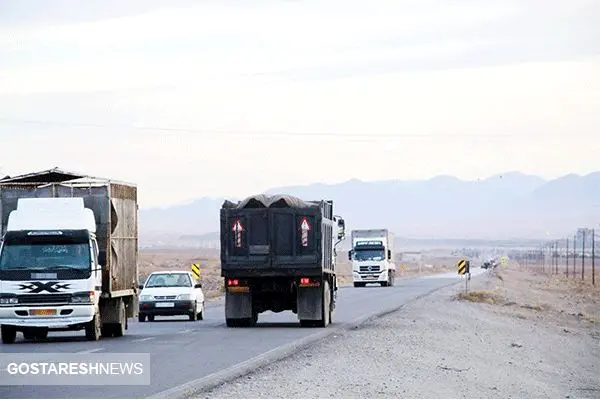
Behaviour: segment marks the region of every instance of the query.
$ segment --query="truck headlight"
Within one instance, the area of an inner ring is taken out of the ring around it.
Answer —
[[[17,297],[3,297],[1,298],[0,299],[0,305],[9,305],[18,304],[18,300]]]
[[[141,295],[140,297],[140,301],[151,301],[153,300],[153,296],[151,295]]]
[[[80,304],[93,304],[95,301],[95,294],[94,290],[89,292],[78,292],[73,294],[71,298],[71,302],[73,303]]]
[[[191,294],[181,294],[177,296],[177,300],[191,300]]]

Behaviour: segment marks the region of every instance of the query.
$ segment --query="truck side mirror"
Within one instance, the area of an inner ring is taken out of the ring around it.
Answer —
[[[196,283],[194,287],[195,288],[202,288],[202,284],[200,283]]]
[[[349,251],[348,252],[348,260],[352,260],[352,250],[351,250]]]
[[[345,223],[344,219],[340,218],[337,223],[338,229],[338,239],[341,240],[345,237]]]
[[[391,260],[392,257],[391,250],[388,249],[388,253],[387,256],[388,260]]]
[[[141,284],[137,287],[141,290],[145,287],[143,286],[145,285]]]

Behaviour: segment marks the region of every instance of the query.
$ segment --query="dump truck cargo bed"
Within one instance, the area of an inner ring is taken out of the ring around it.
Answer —
[[[225,277],[298,276],[320,276],[325,272],[334,273],[335,265],[333,255],[334,248],[333,237],[334,227],[332,202],[328,201],[307,202],[292,196],[282,195],[271,196],[257,195],[236,204],[226,201],[221,208],[221,275]]]

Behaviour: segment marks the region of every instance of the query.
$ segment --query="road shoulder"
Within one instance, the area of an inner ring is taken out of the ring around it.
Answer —
[[[594,312],[600,309],[599,290],[577,281],[539,275],[512,267],[493,275],[486,275],[472,279],[469,295],[461,300],[464,285],[451,286],[408,304],[399,311],[366,323],[353,330],[339,332],[290,357],[196,396],[203,398],[374,398],[378,397],[449,398],[471,397],[488,398],[528,397],[563,398],[568,397],[597,398],[600,394],[597,372],[600,365],[600,321]]]

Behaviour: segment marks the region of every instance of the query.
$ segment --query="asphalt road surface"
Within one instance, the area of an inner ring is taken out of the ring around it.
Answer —
[[[260,314],[257,326],[253,328],[227,328],[224,323],[224,307],[222,303],[207,304],[204,321],[190,321],[185,317],[158,318],[155,322],[138,323],[131,320],[126,335],[120,338],[108,338],[95,342],[85,341],[83,332],[51,332],[47,340],[39,342],[22,342],[22,336],[18,334],[17,343],[10,345],[0,344],[0,353],[151,353],[151,385],[140,386],[0,386],[0,398],[133,398],[148,397],[169,389],[223,370],[282,346],[292,343],[324,329],[329,329],[400,306],[416,298],[463,279],[452,273],[435,276],[406,279],[397,279],[394,287],[368,286],[364,288],[344,287],[339,290],[337,306],[333,318],[333,323],[327,328],[300,328],[295,315],[290,312]],[[0,365],[0,385],[6,370],[6,365]],[[485,271],[474,267],[474,275]]]

